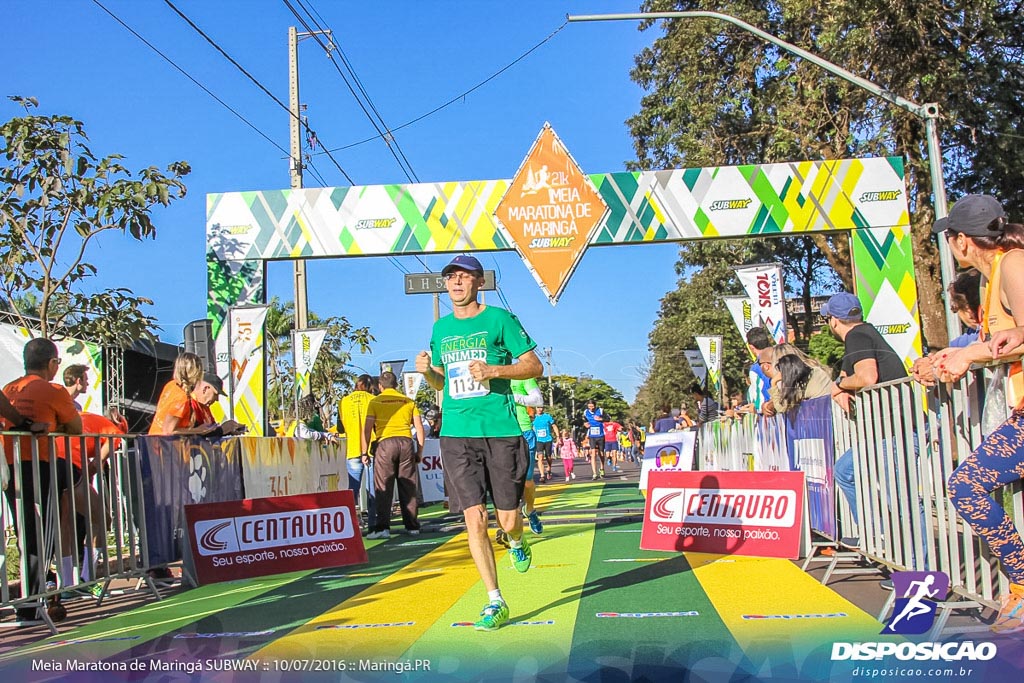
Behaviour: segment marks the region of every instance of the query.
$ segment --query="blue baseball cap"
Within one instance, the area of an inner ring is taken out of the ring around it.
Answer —
[[[450,272],[457,269],[469,272],[475,272],[482,275],[484,270],[478,259],[470,255],[463,254],[457,256],[447,265],[441,271],[442,276],[446,276]]]
[[[979,237],[990,236],[996,237],[1001,233],[1005,221],[993,225],[996,219],[1005,218],[1006,214],[998,200],[988,195],[971,194],[963,197],[954,204],[947,217],[939,219],[933,224],[932,233],[937,234],[950,230],[956,233]]]
[[[863,315],[863,309],[857,297],[851,293],[845,291],[833,295],[820,310],[820,315],[825,318],[830,317],[834,317],[843,320],[847,320],[859,318]]]

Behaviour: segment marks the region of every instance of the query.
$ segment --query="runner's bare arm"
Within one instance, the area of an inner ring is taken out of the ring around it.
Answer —
[[[543,373],[543,365],[534,351],[530,350],[518,357],[515,362],[509,365],[489,365],[480,361],[472,361],[469,366],[470,372],[473,378],[478,381],[498,378],[503,379],[515,379],[522,380],[540,377]]]
[[[430,358],[430,354],[426,351],[421,351],[416,358],[416,371],[422,373],[426,382],[432,388],[439,391],[443,389],[444,385],[444,378],[442,369],[431,365]]]

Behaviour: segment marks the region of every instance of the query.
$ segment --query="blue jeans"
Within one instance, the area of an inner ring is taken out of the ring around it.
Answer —
[[[372,464],[364,466],[360,458],[348,458],[346,462],[349,480],[349,487],[353,492],[357,505],[360,497],[360,490],[365,490],[367,494],[367,513],[368,527],[371,529],[375,528],[376,514]]]
[[[848,502],[854,522],[859,524],[859,518],[856,495],[856,473],[853,448],[851,448],[836,460],[833,469],[833,475],[836,486],[842,491]],[[883,482],[887,492],[885,504],[890,506],[891,502],[887,484],[889,471],[888,443],[883,439],[880,443],[884,473],[881,475],[885,478]],[[925,534],[931,533],[926,523],[923,501],[919,500],[920,508],[920,520],[921,528]],[[915,432],[913,436],[913,444],[915,459],[915,464],[919,459],[919,445],[918,438]],[[922,543],[927,554],[927,542]],[[929,560],[925,557],[926,566]]]

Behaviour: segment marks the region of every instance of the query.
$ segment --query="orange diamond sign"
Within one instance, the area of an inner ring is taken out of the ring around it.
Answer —
[[[518,252],[553,305],[555,304],[593,236],[603,221],[607,206],[588,176],[584,174],[549,124],[545,123],[543,128],[497,207],[494,215],[510,236]]]

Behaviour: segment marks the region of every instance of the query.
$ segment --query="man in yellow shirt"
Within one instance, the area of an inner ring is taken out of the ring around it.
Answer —
[[[373,474],[369,456],[369,440],[364,440],[364,428],[368,406],[374,395],[371,392],[376,383],[370,375],[364,374],[357,378],[354,391],[343,398],[339,404],[339,421],[338,430],[346,435],[346,461],[350,487],[358,504],[364,479],[367,496],[366,508],[368,528],[372,530],[375,525],[375,513]]]
[[[376,524],[366,538],[373,539],[390,539],[390,510],[396,479],[403,523],[410,535],[419,535],[418,504],[416,496],[416,483],[417,469],[422,453],[425,437],[420,411],[413,401],[397,390],[398,382],[395,373],[388,371],[382,373],[379,380],[381,393],[372,399],[367,409],[363,439],[368,443],[375,434],[377,442],[373,475],[376,503]],[[414,441],[411,435],[414,428],[416,436]]]

